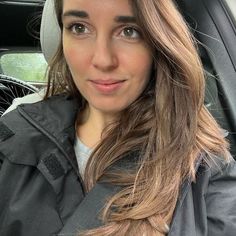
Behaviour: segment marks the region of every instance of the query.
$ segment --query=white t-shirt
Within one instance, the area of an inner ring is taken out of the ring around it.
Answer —
[[[80,174],[83,179],[84,179],[85,167],[86,169],[87,162],[92,152],[92,149],[88,147],[83,143],[82,144],[81,140],[77,137],[75,141],[74,148],[78,165]]]

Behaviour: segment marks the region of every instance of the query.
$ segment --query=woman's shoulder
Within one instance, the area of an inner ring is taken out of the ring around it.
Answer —
[[[230,191],[234,191],[236,197],[236,162],[230,154],[227,159],[220,156],[212,155],[210,155],[206,157],[202,159],[201,164],[200,164],[196,174],[196,185],[201,187],[200,188],[205,192],[211,192],[212,188],[218,191],[217,189],[224,189],[224,191],[228,191],[230,188],[231,190]]]
[[[232,157],[230,153],[227,153],[229,154],[225,157],[220,156],[211,154],[208,155],[204,161],[205,169],[209,172],[210,176],[210,178],[213,178],[218,176],[222,176],[227,174],[234,173],[236,177],[236,162],[234,158]]]
[[[10,112],[11,111],[15,110],[18,106],[18,105],[23,104],[32,104],[40,101],[43,100],[44,94],[45,94],[45,90],[41,90],[38,92],[36,92],[32,94],[29,94],[23,97],[18,97],[13,100],[11,105],[6,110],[3,114],[4,115]]]
[[[25,106],[29,109],[33,108],[38,109],[42,107],[43,108],[48,106],[51,107],[52,105],[56,107],[57,105],[59,106],[66,102],[75,100],[69,95],[67,94],[60,94],[48,97],[49,98],[45,99],[44,100],[45,90],[41,90],[41,91],[30,94],[23,97],[15,98],[12,103],[8,108],[3,114],[3,116],[4,116],[10,112],[15,110],[19,107]]]
[[[15,163],[31,165],[35,165],[38,159],[37,156],[41,155],[42,150],[46,153],[48,149],[54,147],[56,142],[60,143],[60,140],[64,140],[66,134],[73,136],[74,128],[74,122],[76,115],[76,109],[73,102],[71,102],[64,96],[55,96],[48,99],[29,104],[22,104],[18,106],[18,108],[11,111],[0,118],[0,152],[11,161]]]
[[[34,124],[40,124],[43,126],[48,125],[48,123],[52,124],[56,124],[57,121],[61,121],[61,125],[65,123],[72,122],[78,110],[78,106],[76,100],[70,96],[65,94],[61,94],[50,97],[46,99],[43,99],[42,95],[38,94],[32,94],[26,96],[22,98],[18,98],[9,108],[3,115],[0,119],[0,123],[9,128],[21,133],[24,131],[23,127]]]

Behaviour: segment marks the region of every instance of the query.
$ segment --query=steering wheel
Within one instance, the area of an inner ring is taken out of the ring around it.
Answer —
[[[18,97],[22,97],[29,94],[37,92],[38,90],[37,88],[33,86],[28,83],[18,79],[6,75],[0,74],[0,116],[4,113],[7,108],[11,105],[14,99]]]

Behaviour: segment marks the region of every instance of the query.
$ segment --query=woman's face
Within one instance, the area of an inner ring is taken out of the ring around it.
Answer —
[[[77,87],[80,92],[88,102],[90,108],[103,112],[113,114],[119,112],[124,109],[137,99],[144,89],[149,79],[152,65],[152,59],[151,50],[144,41],[141,30],[137,24],[128,0],[64,0],[62,17],[63,25],[63,51],[74,81]]]

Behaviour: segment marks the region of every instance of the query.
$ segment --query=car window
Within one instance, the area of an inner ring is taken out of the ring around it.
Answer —
[[[47,65],[47,63],[44,58],[43,54],[40,52],[16,52],[12,51],[10,52],[2,53],[0,56],[0,66],[1,74],[2,74],[13,77],[19,79],[23,81],[30,82],[30,84],[34,85],[37,87],[42,85],[46,83],[45,77]]]

